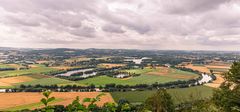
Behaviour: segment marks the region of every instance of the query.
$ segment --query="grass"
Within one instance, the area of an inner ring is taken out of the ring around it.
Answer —
[[[5,89],[14,88],[14,86],[0,86],[0,89]]]
[[[51,85],[60,84],[71,83],[71,81],[63,79],[57,78],[51,77],[53,78],[44,78],[36,80],[31,81],[29,82],[17,83],[16,86],[23,84],[24,85],[38,85],[36,84],[45,85]]]
[[[34,103],[30,104],[22,105],[17,106],[8,108],[6,109],[0,110],[3,111],[16,111],[26,109],[33,109],[38,108],[44,106],[41,102],[37,102],[39,103]],[[57,98],[59,99],[56,99],[49,103],[51,104],[62,101],[65,99]]]
[[[22,70],[7,71],[1,71],[0,74],[0,78],[3,77],[15,76],[27,74],[31,74],[42,73],[46,73],[51,71],[55,71],[56,69],[43,66],[44,65],[36,65],[39,67],[33,68]]]
[[[214,71],[215,72],[226,72],[230,69],[224,68],[207,68]]]
[[[157,71],[157,69],[143,68],[145,69],[136,69],[124,70],[124,71],[132,73],[141,74],[145,74],[145,73]]]
[[[0,68],[15,68],[11,66],[6,64],[0,64]]]
[[[204,64],[193,64],[193,66],[203,66],[204,68]]]
[[[175,104],[178,104],[186,101],[190,101],[196,99],[202,99],[209,98],[212,96],[213,92],[213,88],[208,87],[204,86],[194,86],[196,87],[184,88],[168,89],[167,92],[171,95],[173,99]],[[138,91],[120,92],[111,92],[111,94],[116,103],[117,102],[121,99],[125,99],[129,101],[134,104],[138,104],[142,103],[149,97],[157,91],[155,90],[149,90],[145,91]]]
[[[36,79],[40,79],[52,77],[50,76],[39,74],[32,74],[30,75],[26,75],[26,76]]]
[[[102,85],[103,86],[107,84],[113,83],[117,84],[126,85],[146,84],[152,84],[156,82],[161,83],[171,82],[172,81],[183,80],[183,79],[171,77],[165,76],[150,75],[146,75],[146,73],[150,72],[154,72],[160,70],[158,69],[154,69],[147,68],[143,69],[137,69],[125,70],[128,72],[140,74],[142,74],[142,75],[135,77],[129,78],[131,79],[124,80],[116,78],[114,78],[106,76],[100,76],[87,79],[79,81],[78,82],[79,84],[88,85],[93,84],[98,86]],[[173,70],[171,70],[175,72],[169,73],[169,75],[175,75],[179,74],[184,75],[197,75],[192,73],[178,70],[174,69]]]
[[[75,57],[73,58],[67,59],[64,61],[69,62],[75,62],[84,61],[88,61],[92,58],[82,57]]]
[[[56,84],[59,86],[63,86],[72,85],[83,86],[87,86],[87,85],[76,83],[78,82],[73,82],[72,80],[72,82],[60,84]]]
[[[117,79],[119,78],[114,78],[106,76],[100,76],[96,77],[83,80],[77,82],[80,84],[88,85],[93,84],[97,85],[98,86],[112,83],[124,85],[128,85],[145,84],[151,84],[156,82],[163,83],[169,82],[171,81],[175,81],[179,79],[175,79],[162,76],[156,76],[146,75],[142,75],[140,76],[131,78],[127,80]]]

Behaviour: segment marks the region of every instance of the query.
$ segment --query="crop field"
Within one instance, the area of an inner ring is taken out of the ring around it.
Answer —
[[[190,64],[185,66],[187,68],[188,68],[202,72],[209,73],[210,73],[210,71],[207,67],[200,65],[201,66],[195,65]]]
[[[55,67],[49,67],[51,68],[59,70],[65,70],[75,68],[77,67],[64,66],[57,66]],[[79,65],[79,67],[80,67],[80,66]]]
[[[6,64],[1,64],[0,62],[0,68],[11,68],[14,67]]]
[[[63,79],[55,78],[50,76],[38,74],[34,74],[30,75],[26,75],[10,77],[4,78],[0,78],[0,88],[10,88],[18,86],[22,84],[29,85],[34,85],[39,84],[44,85],[61,84],[73,83],[72,82],[72,81],[65,80]]]
[[[149,72],[153,72],[158,70],[157,69],[145,68],[143,69],[136,69],[124,70],[124,71],[132,73],[141,74],[145,74]]]
[[[40,60],[36,61],[36,63],[41,64],[46,63],[50,63],[52,61],[44,60]]]
[[[24,109],[31,109],[40,108],[43,106],[40,102],[41,98],[43,98],[42,94],[41,93],[33,92],[22,92],[18,93],[0,93],[0,111],[14,111]],[[50,104],[53,105],[67,105],[71,103],[78,95],[80,99],[81,100],[85,98],[92,98],[97,96],[101,92],[55,92],[50,95],[53,96],[57,99]],[[110,94],[111,93],[105,93],[106,95],[102,97],[101,96],[101,101],[97,103],[97,105],[102,106],[104,103],[109,102],[115,102]]]
[[[40,74],[33,74],[29,75],[24,75],[35,79],[51,78],[51,76]]]
[[[1,87],[6,86],[13,86],[15,84],[25,82],[31,81],[35,80],[35,79],[28,76],[19,76],[15,77],[11,77],[5,78],[0,78],[0,85]]]
[[[201,72],[210,73],[210,70],[213,70],[214,73],[219,74],[224,73],[222,72],[227,72],[229,69],[230,67],[231,66],[226,64],[222,65],[218,65],[220,64],[214,65],[215,64],[203,65],[194,65],[191,64],[187,65],[184,67],[189,68],[195,70],[197,70]]]
[[[4,64],[0,63],[0,68],[18,68],[23,67],[21,65],[17,64]]]
[[[44,78],[40,79],[27,82],[17,83],[17,85],[22,85],[20,84],[27,85],[38,85],[36,84],[45,85],[49,85],[62,84],[71,83],[73,82],[68,80],[52,77],[50,78]]]
[[[70,63],[73,62],[87,61],[91,59],[92,58],[82,57],[73,57],[75,58],[66,59],[65,61]]]
[[[151,72],[148,72],[147,75],[151,75],[162,76],[173,78],[182,79],[193,79],[198,77],[198,75],[192,73],[179,70],[166,67],[158,67],[155,71]]]
[[[196,87],[184,88],[168,89],[167,92],[171,95],[173,99],[175,104],[177,104],[188,101],[201,99],[210,98],[212,95],[214,89],[209,87],[203,86],[194,86]],[[155,90],[149,90],[145,91],[138,91],[120,92],[111,92],[111,94],[116,103],[117,102],[121,99],[125,99],[129,101],[134,104],[138,104],[142,103],[149,97],[157,91]]]
[[[98,65],[100,67],[107,68],[120,67],[127,65],[125,64],[117,64],[107,63],[103,63]]]
[[[0,71],[0,78],[12,76],[17,76],[27,74],[35,74],[44,73],[52,71],[56,71],[56,69],[43,66],[44,65],[34,65],[35,67],[33,68],[21,70],[7,71]]]
[[[78,82],[78,83],[86,85],[94,84],[100,86],[100,85],[104,86],[103,85],[112,83],[124,85],[128,85],[145,84],[152,84],[156,82],[163,83],[180,80],[186,80],[192,78],[197,77],[197,74],[195,74],[178,70],[174,69],[171,69],[167,74],[163,75],[156,75],[151,73],[156,73],[161,72],[161,69],[155,69],[145,68],[143,69],[137,69],[127,70],[127,72],[135,73],[139,74],[143,74],[142,75],[135,77],[131,77],[125,80],[120,79],[106,76],[100,76],[83,80],[79,81]],[[189,77],[190,76],[192,77]]]

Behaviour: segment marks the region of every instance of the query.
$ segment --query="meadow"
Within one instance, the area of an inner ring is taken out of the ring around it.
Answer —
[[[58,78],[45,75],[37,74],[34,74],[30,75],[26,75],[11,77],[4,78],[0,78],[0,88],[10,88],[19,87],[21,84],[26,85],[38,85],[36,84],[45,85],[55,85],[55,84],[59,85],[76,84],[75,82],[63,79]]]
[[[196,87],[183,88],[167,89],[167,92],[171,95],[173,99],[175,104],[177,104],[188,101],[197,100],[202,99],[211,98],[212,94],[214,89],[206,86],[194,86]],[[137,91],[119,92],[111,92],[111,94],[116,103],[117,102],[121,99],[125,99],[134,104],[139,104],[143,103],[146,99],[156,92],[156,90],[147,90],[145,91]]]
[[[19,83],[18,83],[14,86],[22,85],[20,84],[27,85],[39,85],[37,84],[44,85],[49,85],[62,84],[71,83],[73,82],[68,80],[52,77],[50,78],[44,78],[31,81]]]
[[[173,81],[182,80],[188,80],[193,78],[198,77],[198,75],[192,73],[174,69],[170,68],[169,68],[170,70],[165,73],[165,71],[164,70],[164,74],[160,74],[163,72],[162,69],[158,68],[158,69],[145,68],[143,69],[138,69],[124,70],[127,72],[139,74],[143,74],[141,75],[136,77],[132,77],[124,79],[115,78],[106,76],[100,76],[83,80],[77,82],[80,84],[87,85],[93,84],[99,86],[103,86],[106,84],[114,83],[116,84],[127,85],[146,84],[152,84],[156,82],[160,83],[164,83]],[[158,74],[153,74],[156,73]],[[182,76],[184,77],[179,77]]]
[[[0,64],[0,68],[13,68],[15,67],[5,64]]]
[[[53,71],[56,71],[57,69],[46,67],[42,65],[34,65],[37,67],[33,67],[28,69],[19,70],[7,71],[0,71],[0,78],[7,77],[17,76],[27,74],[38,74],[45,73]]]

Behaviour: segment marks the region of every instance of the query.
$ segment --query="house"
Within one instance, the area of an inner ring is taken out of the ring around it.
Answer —
[[[169,64],[164,64],[164,66],[170,68],[172,66]]]
[[[119,74],[115,77],[118,78],[124,78],[129,77],[129,74]]]
[[[95,91],[98,92],[102,92],[102,90],[98,88],[95,88]]]
[[[0,93],[5,93],[6,91],[6,89],[0,89]]]

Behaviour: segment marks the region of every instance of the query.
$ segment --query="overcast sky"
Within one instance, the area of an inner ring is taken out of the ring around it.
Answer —
[[[198,50],[240,50],[240,0],[0,0],[0,46],[11,47],[40,48],[78,48],[82,49],[87,48],[104,48],[147,49]]]

